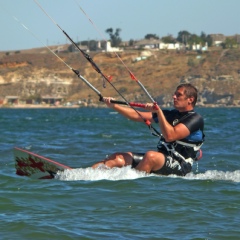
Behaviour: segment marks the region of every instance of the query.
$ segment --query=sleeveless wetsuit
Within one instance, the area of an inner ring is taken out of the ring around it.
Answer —
[[[193,111],[185,112],[180,112],[174,109],[175,110],[162,110],[165,116],[167,121],[173,126],[174,126],[180,123],[184,124],[188,128],[190,132],[189,136],[176,142],[171,143],[174,147],[176,151],[184,157],[186,161],[182,159],[175,156],[168,151],[164,145],[158,145],[158,151],[163,153],[165,156],[165,163],[163,167],[157,171],[152,172],[163,175],[175,174],[178,175],[183,176],[190,172],[192,168],[193,161],[196,157],[197,153],[193,147],[186,146],[187,144],[191,145],[201,145],[203,141],[204,137],[203,130],[204,126],[204,122],[202,117],[197,113]],[[133,160],[132,167],[136,167],[143,158],[144,154],[142,153],[133,153]],[[153,118],[156,123],[158,123],[157,113],[153,113]],[[186,145],[183,144],[186,143]]]

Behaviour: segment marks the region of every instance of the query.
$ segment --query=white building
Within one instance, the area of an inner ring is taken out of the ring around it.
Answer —
[[[112,47],[111,44],[111,42],[109,41],[107,41],[105,51],[108,52],[117,52],[124,51],[121,49],[116,47]]]
[[[207,41],[203,47],[202,44],[195,44],[195,42],[192,46],[192,50],[195,51],[201,50],[202,51],[207,51],[208,49],[208,44]]]
[[[179,50],[181,48],[181,44],[179,43],[166,43],[160,42],[159,45],[159,49],[163,49],[174,50]]]

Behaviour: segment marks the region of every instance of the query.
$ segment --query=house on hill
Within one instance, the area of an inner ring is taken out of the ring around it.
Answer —
[[[72,44],[67,47],[67,51],[74,52],[75,52],[79,51],[75,45]],[[88,46],[84,45],[80,45],[82,44],[78,45],[78,46],[82,51],[89,52],[89,50]]]
[[[139,48],[146,49],[157,49],[174,50],[178,50],[182,48],[183,46],[183,44],[179,43],[165,43],[158,39],[142,39],[144,40],[137,41],[134,45],[136,49],[141,49]]]
[[[135,41],[134,48],[137,49],[155,49],[159,48],[159,46],[161,42],[161,40],[155,39],[144,39],[140,40],[136,42]]]
[[[105,51],[108,52],[119,52],[124,50],[122,49],[117,47],[113,47],[111,46],[111,42],[109,41],[108,40],[105,47]]]
[[[221,43],[225,42],[226,38],[227,37],[222,34],[210,34],[210,36],[212,39],[212,45],[215,46],[220,46],[221,44]]]

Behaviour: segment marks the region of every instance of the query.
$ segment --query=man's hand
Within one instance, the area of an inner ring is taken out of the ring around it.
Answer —
[[[157,112],[160,108],[157,103],[146,103],[145,105],[145,109],[151,112]]]
[[[114,100],[114,98],[108,97],[103,97],[103,100],[102,100],[109,108],[113,108],[114,104],[110,102],[112,101],[110,100]]]

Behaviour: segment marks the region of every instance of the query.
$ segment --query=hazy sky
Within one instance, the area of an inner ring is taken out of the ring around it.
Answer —
[[[199,36],[203,30],[206,34],[217,33],[221,33],[228,36],[236,34],[240,34],[240,19],[239,15],[240,7],[240,0],[136,0],[38,0],[39,3],[61,28],[67,32],[74,41],[79,41],[91,39],[98,40],[108,39],[109,35],[105,33],[105,29],[112,28],[114,29],[121,28],[120,36],[123,41],[142,39],[147,34],[155,34],[161,37],[166,36],[170,34],[177,37],[179,31],[186,30]],[[45,46],[43,44],[50,45],[69,43],[60,29],[47,17],[33,0],[0,0],[0,27],[1,31],[0,46],[0,51],[19,50]],[[20,24],[12,17],[14,16],[27,27],[42,41],[40,42],[35,38]],[[90,18],[94,24],[94,26],[82,12],[80,6]]]

